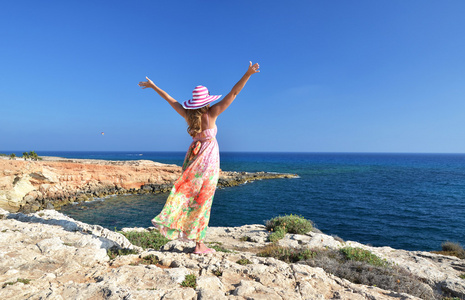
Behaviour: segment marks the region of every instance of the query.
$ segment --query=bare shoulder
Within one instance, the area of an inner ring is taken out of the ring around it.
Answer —
[[[221,102],[219,102],[211,106],[208,112],[210,118],[214,118],[216,119],[223,111],[221,106]]]
[[[208,113],[208,118],[209,118],[208,122],[210,126],[210,128],[213,128],[215,124],[216,126],[216,121],[218,117],[219,116],[215,114],[212,110],[213,106],[208,110],[207,115]]]

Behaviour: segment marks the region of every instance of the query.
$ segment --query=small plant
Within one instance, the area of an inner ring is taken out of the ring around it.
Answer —
[[[273,243],[274,243],[281,239],[285,237],[286,232],[285,228],[281,227],[277,227],[275,231],[274,231],[268,236],[268,240]]]
[[[270,242],[275,242],[280,239],[284,237],[286,233],[300,234],[304,234],[312,230],[313,226],[311,221],[307,220],[301,216],[290,214],[292,215],[279,216],[269,220],[265,222],[267,230],[273,232],[269,237]]]
[[[20,282],[24,284],[29,284],[31,280],[29,279],[18,278],[17,281],[18,282]]]
[[[142,258],[140,263],[147,265],[155,265],[159,263],[159,259],[156,255],[152,254],[142,257]]]
[[[341,249],[341,252],[345,255],[346,259],[354,261],[366,262],[367,263],[374,266],[384,267],[388,266],[388,262],[387,261],[380,258],[374,254],[367,250],[360,248],[346,247]]]
[[[134,245],[141,247],[145,249],[149,248],[158,250],[167,243],[170,241],[157,231],[145,232],[140,232],[130,231],[128,232],[120,232]]]
[[[465,273],[458,276],[462,279],[465,279]]]
[[[9,285],[13,285],[18,282],[20,282],[24,284],[29,284],[31,280],[31,279],[18,278],[16,281],[12,282],[7,282],[2,285],[2,288],[4,288]]]
[[[196,276],[193,274],[189,274],[185,276],[185,280],[181,283],[181,286],[186,287],[190,287],[194,289],[196,289]]]
[[[17,282],[5,282],[2,286],[2,288],[5,288],[6,286],[15,284]]]
[[[456,243],[449,241],[445,241],[447,242],[442,243],[441,248],[442,246],[442,251],[459,252],[463,251],[464,250],[462,246],[458,243]]]
[[[212,272],[215,276],[219,277],[223,275],[223,271],[219,270],[221,269],[217,269]]]
[[[211,248],[217,251],[217,252],[221,252],[228,253],[232,252],[232,251],[223,247],[221,242],[212,242],[208,243],[210,248]]]
[[[465,259],[465,251],[462,246],[458,243],[450,242],[451,241],[447,241],[443,243],[442,244],[442,251],[438,252],[435,252],[435,253],[447,255],[451,256],[455,256],[461,259]]]
[[[137,254],[138,252],[134,250],[128,249],[119,249],[115,247],[113,247],[107,250],[107,254],[111,260],[116,258],[118,256],[124,255]]]
[[[253,263],[249,260],[245,258],[241,259],[238,259],[240,260],[236,261],[237,264],[244,265],[251,264]]]
[[[227,253],[233,252],[232,251],[225,248],[221,246],[217,245],[213,245],[212,247],[211,245],[211,248],[218,252],[222,252]]]

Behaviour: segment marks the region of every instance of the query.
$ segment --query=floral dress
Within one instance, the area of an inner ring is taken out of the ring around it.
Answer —
[[[159,215],[152,219],[152,224],[166,237],[171,240],[175,239],[192,240],[199,242],[204,240],[206,236],[207,226],[209,222],[211,207],[219,176],[219,150],[217,140],[216,142],[217,126],[213,128],[207,129],[196,135],[186,154],[182,169],[182,175],[176,180],[164,207]]]

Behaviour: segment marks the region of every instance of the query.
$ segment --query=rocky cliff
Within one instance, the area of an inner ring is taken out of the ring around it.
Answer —
[[[212,227],[208,229],[207,242],[219,244],[230,251],[204,255],[192,254],[194,244],[172,241],[160,249],[142,249],[132,245],[122,234],[108,230],[96,225],[90,225],[71,219],[54,210],[45,210],[31,214],[13,213],[0,209],[0,299],[199,299],[241,299],[348,299],[420,299],[410,295],[350,282],[304,263],[288,263],[269,257],[258,257],[255,250],[270,243],[266,241],[269,234],[263,225],[248,225],[240,227]],[[278,243],[289,248],[336,249],[346,245],[367,249],[393,264],[402,266],[423,282],[427,289],[443,291],[460,299],[465,298],[465,280],[459,277],[465,270],[465,261],[458,258],[418,251],[412,252],[384,247],[371,247],[348,241],[342,242],[322,233],[312,232],[304,235],[288,234]],[[137,253],[110,259],[106,251],[112,247],[131,248]],[[185,287],[181,285],[188,275],[195,275],[195,287]],[[148,262],[147,257],[158,257],[157,262]],[[127,230],[148,230],[140,228]],[[422,299],[434,299],[427,296]]]
[[[181,173],[181,166],[163,164],[147,160],[127,161],[115,161],[80,159],[68,159],[49,157],[45,157],[43,161],[31,161],[0,159],[0,208],[13,212],[20,210],[24,212],[30,212],[48,208],[57,208],[71,202],[78,202],[90,200],[94,197],[102,197],[114,194],[137,193],[151,193],[166,192],[170,190],[172,185]],[[221,172],[218,187],[231,186],[262,179],[296,177],[296,175],[288,174],[278,174],[262,172],[255,173],[237,172]]]

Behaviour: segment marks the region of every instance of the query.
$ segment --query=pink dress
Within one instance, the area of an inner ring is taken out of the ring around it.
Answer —
[[[152,219],[152,224],[159,229],[164,236],[171,240],[176,239],[192,240],[199,242],[205,239],[210,216],[211,207],[219,176],[219,147],[216,139],[217,127],[205,130],[195,136],[186,154],[182,169],[182,175],[178,178],[173,187],[163,209],[159,215]]]

